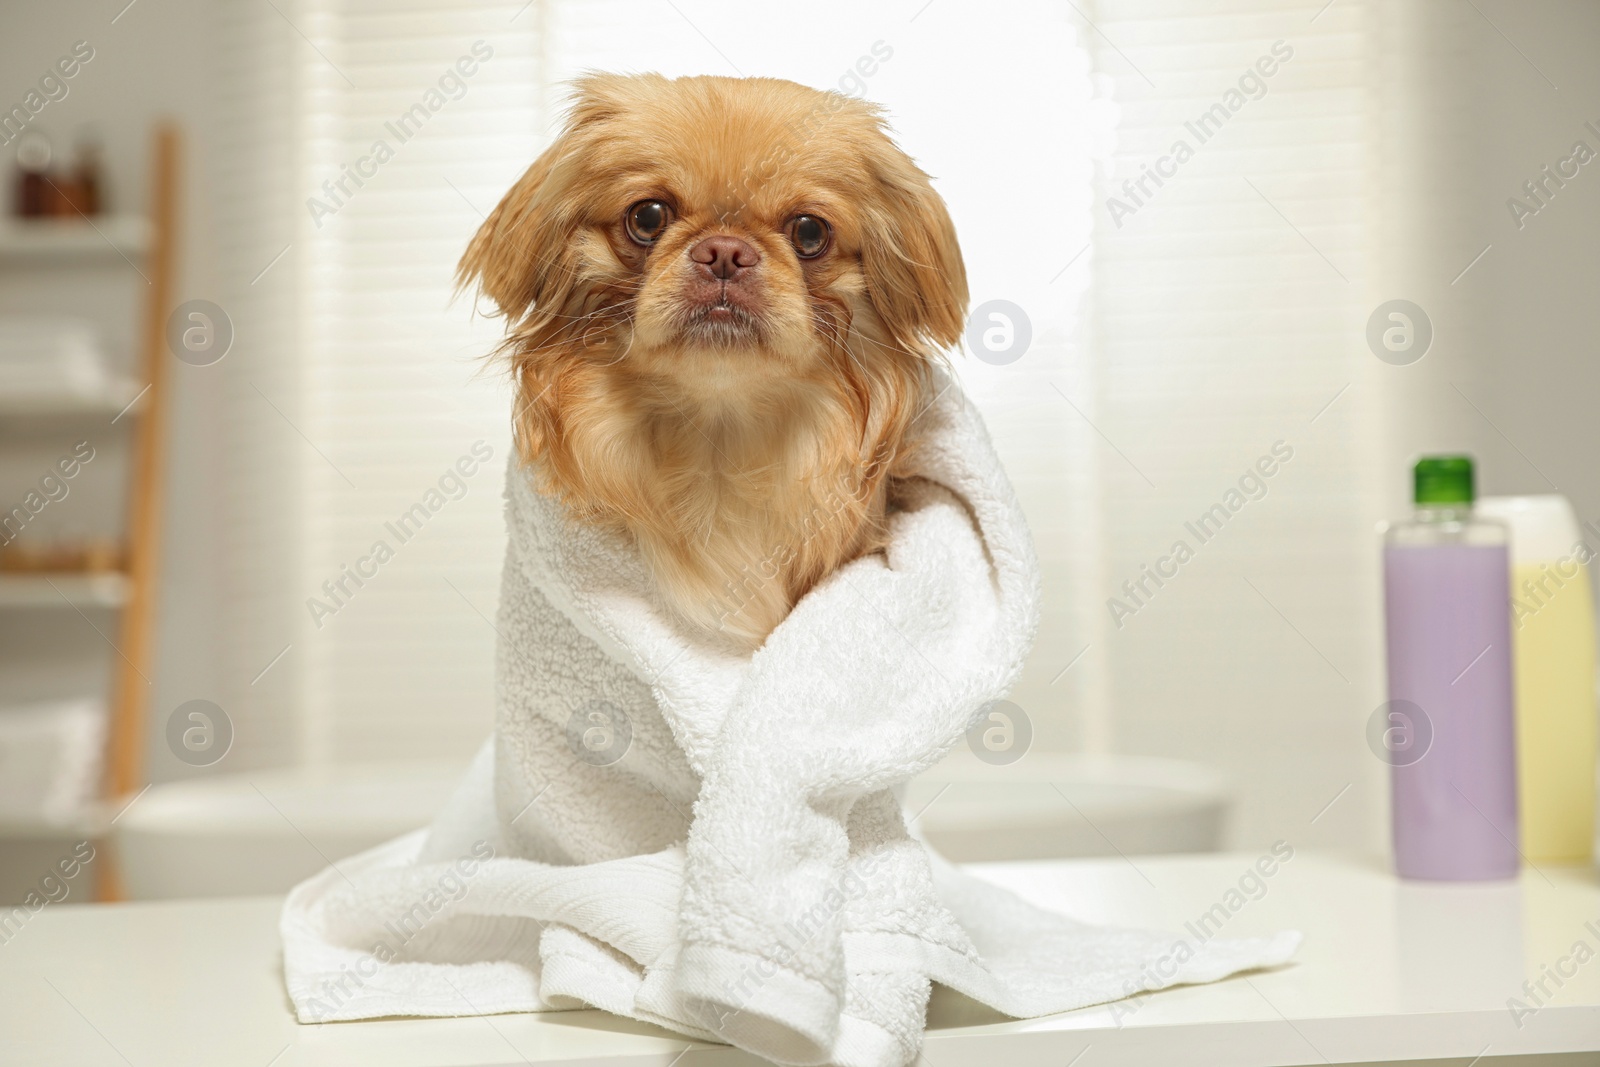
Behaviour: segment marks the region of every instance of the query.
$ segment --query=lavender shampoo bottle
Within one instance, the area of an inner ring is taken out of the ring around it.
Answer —
[[[1391,766],[1393,847],[1397,872],[1407,879],[1470,881],[1512,878],[1519,869],[1517,794],[1515,769],[1508,529],[1500,523],[1475,517],[1473,465],[1469,457],[1424,457],[1414,468],[1416,513],[1411,521],[1392,525],[1385,534],[1384,561],[1389,704],[1384,707],[1380,744]]]

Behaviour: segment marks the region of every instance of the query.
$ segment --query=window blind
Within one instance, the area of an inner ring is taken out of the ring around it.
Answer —
[[[229,501],[234,613],[230,657],[233,704],[267,753],[305,763],[467,756],[491,727],[495,597],[504,539],[499,503],[509,440],[509,399],[497,369],[483,364],[499,323],[473,318],[469,300],[450,305],[453,266],[476,225],[539,148],[538,4],[277,0],[274,5],[239,5],[232,43],[241,59],[229,183],[238,198],[230,256],[239,345],[228,366],[236,464]]]
[[[1097,67],[1113,78],[1120,117],[1114,165],[1102,183],[1097,214],[1093,344],[1105,545],[1098,640],[1107,648],[1113,747],[1119,751],[1197,759],[1229,770],[1239,790],[1235,839],[1368,843],[1381,805],[1382,765],[1362,746],[1363,723],[1379,702],[1374,452],[1380,409],[1370,378],[1378,362],[1364,346],[1368,234],[1363,223],[1372,167],[1366,5],[1233,0],[1219,8],[1100,0],[1093,6]]]

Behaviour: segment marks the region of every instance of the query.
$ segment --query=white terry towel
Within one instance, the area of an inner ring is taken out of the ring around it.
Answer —
[[[935,763],[1015,680],[1037,624],[1038,569],[1024,520],[978,414],[953,386],[922,415],[923,448],[885,552],[847,564],[803,598],[754,655],[737,655],[687,636],[654,598],[642,559],[624,538],[575,524],[512,463],[507,489],[510,536],[498,621],[497,730],[434,825],[332,867],[292,890],[281,918],[287,987],[301,1022],[598,1007],[702,1039],[728,1042],[784,1064],[901,1067],[917,1055],[932,980],[1017,1017],[1038,1016],[1287,961],[1300,935],[1189,944],[1170,934],[1088,926],[1039,909],[951,867],[910,836],[891,788]]]

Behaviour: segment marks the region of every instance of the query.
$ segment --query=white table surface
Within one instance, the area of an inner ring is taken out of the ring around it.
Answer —
[[[1265,893],[1240,907],[1223,928],[1222,937],[1297,928],[1307,935],[1296,962],[1278,970],[1150,995],[1130,1013],[1103,1006],[1035,1020],[1009,1021],[950,994],[936,994],[923,1061],[930,1067],[1111,1067],[1159,1064],[1236,1067],[1484,1056],[1481,1067],[1504,1055],[1600,1050],[1600,955],[1579,965],[1570,955],[1578,941],[1600,954],[1600,878],[1593,869],[1525,871],[1518,882],[1463,886],[1402,884],[1375,863],[1300,853],[1265,881]],[[47,907],[0,948],[0,1064],[161,1067],[197,1064],[249,1067],[422,1067],[551,1064],[742,1067],[758,1060],[724,1046],[697,1045],[663,1030],[591,1011],[437,1020],[409,1019],[302,1026],[293,1022],[281,983],[275,898]],[[971,869],[1042,904],[1090,921],[1181,929],[1223,899],[1258,856],[1242,854],[984,865]],[[1557,968],[1572,973],[1542,1008],[1516,1025],[1507,998],[1527,998],[1521,983]]]

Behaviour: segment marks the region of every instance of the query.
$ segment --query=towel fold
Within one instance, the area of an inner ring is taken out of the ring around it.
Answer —
[[[935,763],[1015,680],[1037,624],[1038,570],[1023,517],[975,409],[950,385],[918,420],[923,445],[892,517],[887,551],[849,563],[810,591],[753,655],[743,655],[683,630],[656,598],[640,555],[622,536],[570,522],[557,502],[534,491],[514,461],[507,475],[509,538],[498,623],[496,731],[434,825],[328,869],[291,892],[282,918],[287,986],[301,1022],[597,1007],[705,1040],[728,1042],[781,1063],[900,1067],[918,1054],[931,982],[939,982],[1015,1017],[1047,1014],[1288,960],[1299,935],[1212,942],[1174,954],[1174,935],[1088,926],[1039,909],[950,867],[909,834],[892,788]]]

